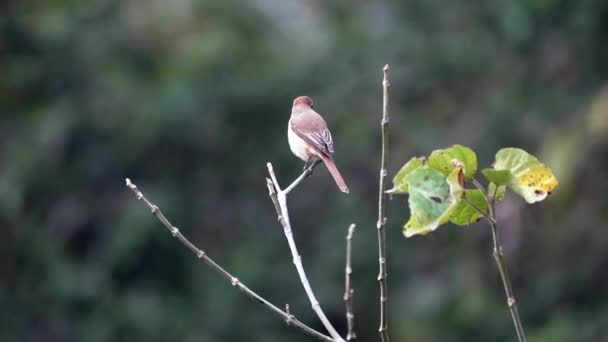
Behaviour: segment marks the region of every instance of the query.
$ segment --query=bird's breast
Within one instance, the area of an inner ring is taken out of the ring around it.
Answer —
[[[303,160],[306,161],[310,158],[309,147],[307,143],[295,133],[291,127],[291,121],[288,125],[288,140],[290,148],[294,155]]]

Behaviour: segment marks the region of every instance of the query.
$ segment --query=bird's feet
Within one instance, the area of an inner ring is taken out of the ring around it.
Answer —
[[[307,171],[309,168],[311,164],[311,159],[307,159],[309,160],[306,160],[303,166],[303,172],[307,172]]]
[[[308,173],[308,175],[311,175],[312,174],[314,169],[321,161],[320,159],[316,158],[311,158],[305,162],[303,168],[303,172]]]

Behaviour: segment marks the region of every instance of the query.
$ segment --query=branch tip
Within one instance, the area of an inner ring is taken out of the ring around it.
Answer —
[[[355,229],[356,225],[352,222],[348,229],[346,237],[346,254],[345,277],[345,289],[343,297],[343,301],[345,302],[346,311],[347,331],[347,341],[350,341],[357,337],[354,328],[354,321],[353,298],[354,291],[352,288],[351,280],[352,270],[351,262],[352,258],[352,242]]]

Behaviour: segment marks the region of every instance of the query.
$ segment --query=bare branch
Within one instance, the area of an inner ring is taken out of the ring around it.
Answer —
[[[379,179],[378,214],[377,228],[378,242],[379,264],[379,273],[377,278],[380,288],[380,322],[379,331],[382,342],[390,342],[388,331],[388,297],[387,278],[386,255],[386,232],[385,201],[386,197],[385,190],[385,179],[387,175],[388,127],[389,129],[389,119],[388,104],[389,96],[388,89],[390,85],[388,78],[388,72],[390,67],[388,64],[383,67],[383,79],[382,83],[383,89],[383,108],[381,124],[382,134],[382,143],[381,162]]]
[[[346,339],[348,341],[356,340],[357,338],[354,328],[353,294],[354,290],[352,289],[351,280],[352,269],[351,265],[352,253],[352,241],[356,225],[354,223],[350,225],[346,238],[346,255],[345,278],[345,290],[343,299],[345,303],[346,309],[346,313],[347,327],[348,329]]]
[[[312,173],[314,169],[321,161],[320,159],[315,159],[310,166],[307,167],[301,175],[292,182],[287,188],[283,190],[287,196],[299,183]]]
[[[126,186],[133,191],[138,200],[142,200],[150,209],[153,215],[166,227],[173,237],[174,237],[191,251],[198,259],[202,261],[230,282],[231,286],[235,287],[250,298],[265,306],[270,311],[284,319],[288,326],[292,326],[305,333],[322,341],[332,342],[336,340],[324,334],[323,334],[303,323],[287,310],[287,312],[283,311],[250,289],[237,278],[231,274],[213,260],[202,250],[197,247],[191,242],[180,232],[178,228],[172,225],[156,204],[151,203],[130,179],[126,177]]]
[[[270,176],[267,180],[267,186],[269,191],[269,195],[276,209],[279,221],[283,227],[285,236],[288,242],[293,258],[293,262],[312,307],[322,323],[335,341],[344,342],[344,340],[336,330],[324,313],[312,289],[308,280],[302,264],[301,257],[296,246],[290,222],[286,199],[287,190],[292,191],[311,171],[314,165],[307,169],[285,190],[281,190],[271,163],[267,163],[268,172]]]

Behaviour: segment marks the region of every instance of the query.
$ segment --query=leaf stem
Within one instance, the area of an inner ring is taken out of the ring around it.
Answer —
[[[493,256],[498,267],[507,300],[507,304],[515,327],[519,342],[526,342],[526,338],[523,326],[520,317],[516,300],[513,291],[511,282],[505,260],[502,247],[500,243],[495,214],[495,197],[496,189],[489,199],[487,193],[481,184],[475,179],[473,179],[474,185],[483,193],[485,198],[488,203],[488,215],[475,206],[471,206],[478,212],[489,222],[491,229],[493,241]]]
[[[518,338],[518,342],[525,342],[526,338],[523,326],[519,314],[517,305],[506,265],[502,248],[500,244],[496,224],[493,220],[488,220],[492,229],[493,243],[493,255],[499,270],[507,299],[507,304],[511,314]]]
[[[471,207],[476,211],[481,214],[484,218],[487,218],[486,213],[485,213],[477,206],[473,203],[467,198],[465,193],[462,198],[463,202],[464,201]]]
[[[491,205],[493,202],[493,195],[491,199],[488,193],[479,181],[475,178],[473,178],[472,181],[475,187],[479,190],[480,190],[485,199],[488,204],[488,210],[489,218],[488,217],[488,215],[484,214],[483,215],[486,219],[492,219],[495,223],[494,217],[494,213],[493,206]]]

